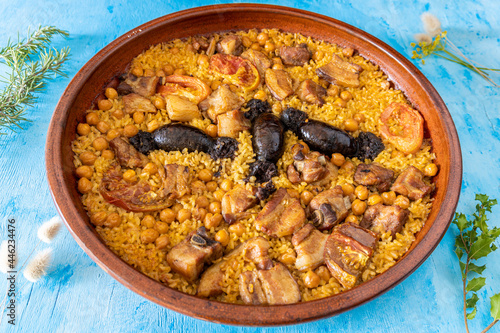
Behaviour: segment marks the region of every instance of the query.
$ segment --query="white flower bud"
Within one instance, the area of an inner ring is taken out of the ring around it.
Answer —
[[[58,233],[60,229],[62,224],[61,220],[59,216],[56,216],[51,219],[40,226],[37,233],[39,239],[46,243],[50,243],[53,239]]]
[[[33,259],[29,262],[23,272],[23,274],[28,281],[35,282],[41,278],[46,275],[48,268],[52,259],[52,248],[47,248],[36,254]]]
[[[422,42],[426,42],[424,43],[430,44],[432,41],[432,37],[429,35],[425,33],[419,33],[414,35],[414,39],[419,43]]]
[[[436,36],[442,32],[441,27],[441,23],[437,17],[432,14],[428,13],[430,12],[426,12],[421,15],[421,19],[424,25],[424,29],[431,37],[435,37]]]

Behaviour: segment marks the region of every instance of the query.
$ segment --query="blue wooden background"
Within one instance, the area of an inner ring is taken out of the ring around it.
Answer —
[[[24,285],[17,295],[17,324],[14,328],[3,318],[0,331],[37,332],[179,332],[253,332],[258,331],[297,332],[463,332],[461,280],[453,245],[457,230],[451,227],[433,254],[416,272],[392,290],[367,304],[335,317],[301,325],[275,328],[247,328],[219,325],[194,319],[160,307],[131,292],[101,270],[83,251],[64,228],[52,245],[55,257],[47,277],[35,284],[25,284],[24,276],[17,279],[18,287]],[[33,122],[23,124],[24,130],[0,138],[0,240],[6,239],[7,218],[14,217],[17,222],[17,245],[22,262],[37,241],[36,232],[38,226],[57,213],[50,196],[45,173],[44,156],[46,134],[53,110],[69,81],[94,54],[114,39],[141,24],[166,14],[196,6],[240,1],[195,0],[191,1],[125,1],[0,0],[0,45],[4,45],[8,39],[26,31],[29,26],[54,25],[71,33],[69,39],[56,39],[53,46],[60,48],[67,45],[71,47],[71,60],[65,67],[68,78],[60,77],[48,84],[46,92],[39,95],[38,104],[27,112]],[[383,0],[369,2],[333,0],[282,0],[266,2],[313,11],[338,19],[366,31],[387,43],[407,57],[411,57],[413,34],[423,31],[419,16],[427,10],[439,17],[449,37],[469,57],[489,67],[500,68],[500,2],[496,0],[461,1],[453,4],[449,1],[423,1],[411,0],[401,3]],[[433,57],[424,64],[413,61],[429,79],[444,99],[456,124],[461,142],[464,165],[462,193],[458,208],[460,212],[471,213],[475,207],[474,196],[478,191],[500,199],[500,115],[499,91],[480,77],[455,64]],[[500,250],[487,257],[487,286],[479,292],[478,315],[470,324],[471,332],[479,332],[491,322],[488,297],[500,291]],[[492,225],[500,226],[500,207],[493,209]],[[7,285],[6,280],[0,276],[0,300]],[[491,331],[500,332],[500,324]]]

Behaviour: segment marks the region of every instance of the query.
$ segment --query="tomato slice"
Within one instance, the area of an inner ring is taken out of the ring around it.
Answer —
[[[382,137],[389,141],[391,143],[399,150],[407,154],[415,153],[420,149],[423,139],[423,128],[424,120],[420,113],[403,103],[393,102],[387,107],[381,115],[379,122],[379,129]]]
[[[249,60],[236,56],[224,54],[215,54],[210,59],[210,70],[219,74],[228,80],[233,84],[242,88],[248,92],[257,88],[260,82],[260,75],[257,69]]]
[[[199,79],[194,77],[183,75],[177,75],[175,74],[168,76],[164,79],[165,85],[161,85],[158,89],[158,93],[164,96],[167,95],[177,95],[182,96],[188,98],[192,102],[197,104],[207,98],[211,94],[212,90],[206,83]]]

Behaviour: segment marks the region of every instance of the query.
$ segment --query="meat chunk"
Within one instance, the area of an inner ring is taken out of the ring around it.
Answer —
[[[264,77],[265,73],[267,69],[272,67],[272,62],[264,53],[251,49],[247,50],[241,54],[241,57],[246,59],[250,61],[258,70],[261,77]]]
[[[279,49],[279,55],[283,61],[283,63],[287,65],[298,66],[302,66],[309,61],[311,57],[311,53],[307,48],[307,44],[301,44],[295,47],[285,46],[281,46]]]
[[[267,69],[265,72],[265,81],[266,85],[271,93],[277,100],[281,101],[287,97],[293,94],[294,92],[292,85],[292,80],[290,76],[286,71],[278,69]]]
[[[177,199],[182,197],[186,194],[190,194],[190,171],[187,166],[183,166],[176,164],[167,164],[164,169],[158,169],[160,177],[163,181],[161,191],[172,199]]]
[[[358,166],[354,175],[354,181],[362,185],[372,186],[376,186],[379,192],[385,192],[389,190],[391,186],[392,180],[394,173],[393,171],[385,168],[376,163],[366,164],[362,163],[358,165]]]
[[[173,270],[181,275],[189,281],[193,281],[197,279],[199,275],[202,271],[206,263],[209,263],[221,257],[223,253],[223,248],[220,243],[210,238],[206,232],[205,227],[201,227],[197,230],[192,232],[182,241],[171,249],[166,258],[169,265]]]
[[[221,39],[216,45],[216,49],[218,53],[228,54],[233,55],[239,56],[243,51],[244,47],[243,46],[241,37],[236,35],[230,35]]]
[[[432,189],[432,187],[426,184],[423,180],[424,174],[420,170],[413,166],[410,166],[402,172],[397,178],[393,185],[392,184],[391,190],[408,197],[409,199],[414,200],[422,199],[426,195],[430,193]]]
[[[302,144],[298,143],[291,147],[291,151],[294,159],[294,162],[287,169],[287,175],[290,181],[295,184],[297,183],[304,182],[318,186],[323,186],[328,184],[333,180],[337,178],[338,170],[336,166],[332,164],[326,156],[318,152],[312,151],[305,154],[305,148]]]
[[[314,225],[320,230],[329,230],[344,220],[347,216],[351,207],[351,203],[348,196],[343,196],[342,187],[338,186],[333,189],[327,190],[320,193],[312,199],[307,208],[307,212]]]
[[[165,95],[166,107],[167,112],[170,120],[174,121],[187,122],[192,120],[196,118],[203,118],[199,110],[197,105],[185,97],[174,95]]]
[[[129,168],[135,168],[139,167],[141,168],[145,167],[149,160],[146,156],[135,149],[125,138],[121,137],[116,137],[109,142],[110,147],[112,148],[118,161],[121,166]]]
[[[217,122],[217,116],[226,112],[233,110],[239,109],[244,102],[243,98],[239,96],[235,93],[230,90],[229,85],[223,84],[216,89],[208,98],[199,104],[200,110],[207,112],[208,115],[213,122]]]
[[[271,198],[271,199],[264,207],[255,220],[255,226],[257,230],[264,232],[273,237],[281,237],[291,235],[303,225],[306,221],[306,215],[304,209],[301,207],[299,199],[292,197],[285,188],[280,188]]]
[[[338,56],[334,54],[331,62],[321,67],[316,70],[317,75],[322,78],[333,84],[336,84],[345,87],[359,87],[360,84],[359,79],[359,74],[362,70],[361,66],[343,60]]]
[[[191,44],[196,51],[203,50],[207,50],[209,46],[209,42],[207,41],[205,37],[198,36],[194,36],[196,37],[193,37]]]
[[[236,109],[217,116],[217,130],[218,136],[230,137],[237,139],[240,132],[251,129],[251,122],[246,118],[242,112]]]
[[[268,253],[270,246],[269,242],[264,238],[260,236],[257,236],[246,241],[224,257],[221,261],[211,266],[202,274],[197,291],[197,296],[206,297],[216,296],[223,292],[221,285],[224,277],[224,273],[223,266],[244,252],[244,259],[254,263],[258,269],[270,269],[273,265]]]
[[[137,111],[144,112],[156,113],[158,111],[149,99],[141,96],[140,94],[132,93],[127,95],[123,96],[124,109],[123,109],[126,114],[132,114]]]
[[[299,86],[296,92],[297,96],[304,102],[307,102],[312,104],[316,104],[321,106],[325,103],[323,98],[327,92],[325,88],[310,79],[305,79]]]
[[[311,270],[316,268],[324,263],[324,253],[326,242],[329,236],[317,230],[312,224],[309,223],[305,225],[294,234],[292,238],[292,243],[297,254],[295,265],[298,270],[303,271]]]
[[[352,223],[345,223],[336,227],[328,239],[326,243],[324,255],[325,262],[332,275],[347,289],[354,287],[366,264],[373,254],[377,240],[376,234],[369,230]]]
[[[387,206],[381,204],[377,204],[369,207],[365,212],[362,220],[360,226],[368,228],[377,233],[390,232],[393,237],[402,230],[403,227],[406,222],[410,212],[406,209],[403,209],[397,205]]]
[[[246,210],[254,206],[258,201],[254,193],[248,190],[243,186],[236,186],[225,194],[222,199],[221,204],[221,209],[222,215],[225,221],[230,224],[250,216],[250,213],[247,213]]]
[[[125,76],[124,82],[123,80],[117,87],[117,92],[121,95],[126,95],[131,93],[135,93],[140,95],[144,97],[148,97],[153,96],[156,92],[157,85],[160,77],[154,76],[148,76],[138,77],[130,73]]]
[[[299,288],[296,282],[286,267],[279,263],[275,263],[275,267],[265,270],[247,271],[241,275],[239,285],[240,295],[246,304],[265,304],[269,305],[288,304],[299,302],[301,298]]]

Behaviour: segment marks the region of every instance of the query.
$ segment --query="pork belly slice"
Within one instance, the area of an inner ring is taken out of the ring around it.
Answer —
[[[229,85],[225,84],[220,86],[204,100],[198,105],[201,110],[207,113],[209,117],[213,122],[217,123],[217,116],[227,112],[233,110],[239,109],[244,102],[243,98],[239,96],[235,93],[231,91]]]
[[[338,172],[338,168],[324,155],[315,151],[304,153],[305,148],[302,144],[298,143],[292,146],[291,150],[294,161],[287,169],[287,176],[290,181],[295,184],[303,182],[317,186],[323,186],[328,184],[333,180],[337,178]]]
[[[231,252],[225,256],[223,260],[211,266],[202,274],[197,291],[197,296],[206,297],[210,297],[220,295],[223,291],[221,286],[224,275],[222,268],[222,265],[231,259],[236,257],[244,251],[244,258],[249,261],[253,262],[260,269],[268,269],[274,265],[268,254],[270,246],[269,242],[264,238],[260,236],[252,238],[241,244]]]
[[[409,166],[399,175],[394,183],[390,189],[409,198],[409,199],[414,200],[422,199],[426,195],[430,193],[432,189],[432,187],[426,184],[423,180],[424,174],[420,170],[413,166]]]
[[[145,167],[149,160],[145,155],[136,150],[134,146],[129,143],[125,138],[121,137],[116,137],[109,142],[109,146],[112,148],[118,161],[121,166],[129,168]]]
[[[124,112],[127,114],[132,114],[137,111],[144,112],[156,113],[157,110],[150,100],[140,95],[135,93],[130,94],[126,95],[122,98],[124,105]]]
[[[393,237],[400,232],[405,224],[410,213],[408,209],[403,209],[397,205],[387,206],[380,204],[370,206],[365,212],[362,220],[360,224],[361,227],[368,228],[377,233],[383,233],[389,231]]]
[[[117,88],[117,92],[121,95],[126,95],[131,93],[135,93],[140,95],[144,97],[149,97],[153,96],[156,92],[157,85],[160,77],[154,76],[149,76],[138,77],[130,73],[125,76],[124,81],[120,82]]]
[[[173,270],[183,276],[186,280],[191,281],[196,280],[206,264],[211,262],[221,257],[223,253],[223,248],[220,243],[210,238],[206,232],[205,227],[201,227],[197,230],[192,232],[182,241],[171,249],[166,258],[169,265]]]
[[[324,255],[325,262],[332,275],[347,289],[354,287],[357,281],[368,261],[372,256],[378,239],[376,234],[369,230],[352,223],[345,223],[338,226],[333,230],[326,243]]]
[[[349,197],[343,195],[342,187],[338,186],[333,189],[327,190],[320,193],[312,199],[307,209],[307,213],[310,219],[319,230],[328,230],[344,220],[347,216],[351,207],[351,203]]]
[[[297,258],[295,264],[296,268],[301,271],[305,271],[314,269],[323,264],[324,264],[324,253],[326,242],[329,236],[328,234],[324,234],[316,229],[313,225],[309,223],[305,225],[294,234],[292,238],[292,243],[297,254]]]
[[[290,75],[285,70],[277,69],[272,69],[268,68],[265,72],[265,83],[273,97],[280,101],[284,100],[287,97],[294,93],[293,85],[293,81]]]
[[[359,77],[359,73],[362,71],[362,67],[356,64],[348,62],[343,60],[338,56],[334,54],[331,62],[317,69],[316,72],[319,77],[324,79],[332,84],[339,85],[345,87],[360,87]]]
[[[221,204],[221,212],[224,219],[229,225],[237,221],[245,218],[251,215],[245,211],[254,206],[258,201],[255,195],[255,193],[248,190],[243,186],[239,185],[240,186],[236,186],[225,194],[222,199]]]
[[[358,166],[354,175],[354,181],[359,184],[369,186],[375,186],[379,192],[385,192],[389,190],[391,186],[392,180],[394,173],[392,170],[385,168],[376,163],[366,164],[362,163],[358,165]]]
[[[299,199],[292,197],[285,188],[280,188],[276,193],[272,195],[271,200],[265,205],[263,209],[258,215],[255,221],[255,226],[257,230],[264,232],[273,237],[281,237],[291,235],[303,225],[306,221],[306,215],[304,209],[301,207]]]
[[[164,170],[160,168],[158,172],[160,177],[163,181],[162,188],[163,193],[168,193],[170,199],[177,199],[182,197],[187,194],[191,193],[190,184],[190,180],[191,176],[190,171],[188,167],[175,164],[168,164],[164,166]]]
[[[296,92],[297,95],[302,101],[322,106],[324,103],[323,97],[327,95],[327,90],[323,87],[310,79],[305,79],[299,86]]]
[[[266,270],[259,269],[255,271],[248,271],[241,274],[239,284],[240,295],[243,301],[247,304],[260,305],[265,304],[269,305],[290,304],[299,302],[301,298],[300,291],[297,283],[288,270],[282,263],[274,263],[274,267]]]
[[[302,66],[308,62],[311,57],[311,53],[307,48],[307,44],[301,44],[295,47],[287,46],[281,46],[278,50],[279,55],[285,65],[298,66]]]
[[[236,109],[217,116],[217,129],[218,136],[225,137],[229,137],[237,139],[240,132],[251,129],[251,122],[246,118],[242,112]]]
[[[238,56],[243,52],[244,48],[241,37],[237,35],[230,35],[221,39],[216,45],[216,49],[218,53],[220,53]]]

